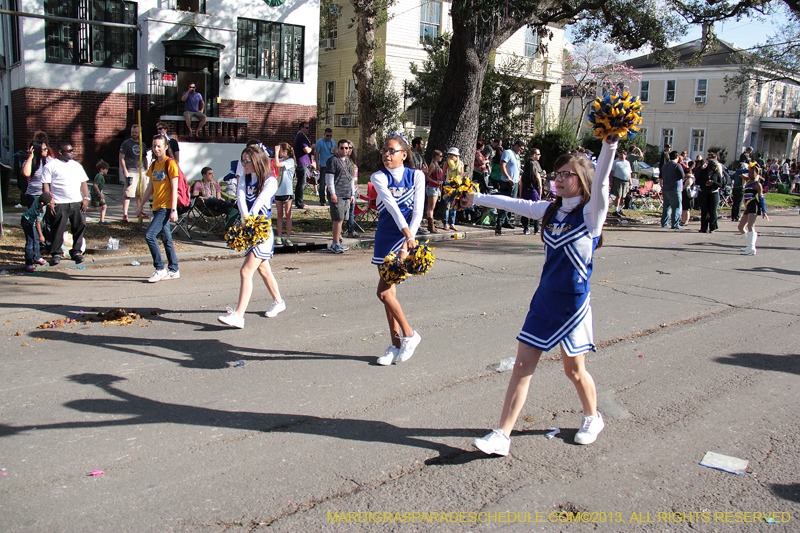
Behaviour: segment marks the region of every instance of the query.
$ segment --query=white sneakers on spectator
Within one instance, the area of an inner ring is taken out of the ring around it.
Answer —
[[[151,276],[148,280],[149,283],[155,283],[162,280],[169,278],[169,272],[166,268],[161,270],[156,270]]]
[[[421,336],[414,330],[411,337],[400,337],[401,341],[401,346],[398,354],[395,359],[395,363],[406,362],[413,354],[415,349],[421,341]]]
[[[167,279],[173,280],[174,279],[179,279],[180,277],[180,271],[178,270],[176,271],[169,271],[169,273]]]
[[[228,314],[227,315],[218,317],[218,321],[224,324],[240,329],[244,328],[244,318],[236,313],[234,309],[227,307],[226,310]]]
[[[383,356],[382,356],[377,359],[377,363],[380,365],[385,366],[391,365],[395,360],[399,352],[400,348],[393,345],[390,345],[386,350]]]
[[[284,300],[278,302],[274,301],[270,308],[266,311],[265,316],[269,318],[273,318],[286,309],[286,305]]]
[[[595,416],[583,415],[581,420],[581,424],[579,430],[576,434],[574,440],[575,443],[585,445],[593,443],[604,427],[604,423],[599,410]]]
[[[497,455],[506,456],[509,454],[510,444],[510,438],[505,435],[500,429],[496,429],[482,438],[475,439],[472,443],[473,447],[478,449],[489,455]]]

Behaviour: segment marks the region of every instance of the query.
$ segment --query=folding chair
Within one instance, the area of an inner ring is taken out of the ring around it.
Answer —
[[[171,233],[174,234],[177,229],[179,229],[184,232],[188,239],[192,239],[190,231],[194,224],[196,215],[196,203],[197,197],[191,197],[189,206],[177,209],[178,220],[171,228]]]
[[[203,202],[196,201],[195,212],[196,218],[194,219],[191,227],[200,226],[206,226],[208,229],[201,235],[205,237],[215,229],[218,227],[225,225],[227,218],[227,213],[215,210],[202,203]]]
[[[640,202],[641,206],[639,209],[655,210],[655,207],[653,201],[652,190],[654,182],[652,181],[644,181],[644,187],[640,187],[631,190],[632,203]]]
[[[370,228],[377,225],[379,216],[377,209],[377,192],[371,183],[369,183],[367,196],[359,195],[358,200],[367,201],[365,210],[357,202],[354,210],[355,218],[355,223],[361,232],[365,232],[365,228]]]

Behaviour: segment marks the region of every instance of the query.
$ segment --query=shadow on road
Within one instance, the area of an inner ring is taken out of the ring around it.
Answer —
[[[790,484],[786,485],[776,484],[771,484],[769,487],[770,491],[775,495],[783,499],[795,502],[800,502],[800,484]]]
[[[734,353],[727,356],[719,357],[714,359],[721,364],[738,366],[755,369],[785,372],[796,374],[800,374],[800,354],[783,354],[779,355],[760,353]]]
[[[12,426],[0,423],[0,437],[36,430],[108,427],[153,424],[175,424],[219,427],[268,433],[297,433],[368,442],[378,442],[429,449],[439,452],[442,464],[449,463],[442,459],[467,455],[465,461],[486,456],[468,453],[461,449],[425,440],[420,437],[475,437],[479,432],[473,429],[461,429],[405,428],[381,421],[331,418],[303,415],[229,411],[156,401],[124,391],[114,384],[127,378],[108,374],[85,373],[67,377],[78,384],[96,386],[117,399],[83,399],[66,402],[64,406],[82,413],[92,413],[104,415],[129,415],[126,419],[108,420],[87,420],[30,426]]]

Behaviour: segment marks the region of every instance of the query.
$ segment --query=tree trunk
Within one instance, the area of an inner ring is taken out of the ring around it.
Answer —
[[[460,26],[454,19],[454,31],[449,54],[449,60],[442,87],[432,118],[432,127],[427,146],[426,157],[429,161],[435,148],[445,153],[452,147],[458,147],[465,165],[472,162],[478,134],[480,100],[482,88],[488,65],[489,54],[480,55],[468,30],[455,30]]]
[[[368,171],[377,170],[381,164],[381,159],[378,150],[376,134],[378,127],[376,111],[372,101],[373,83],[373,67],[376,47],[375,36],[378,14],[376,2],[369,0],[351,0],[356,13],[357,37],[356,51],[357,59],[352,71],[355,78],[358,97],[358,124],[360,136],[360,144],[357,157],[358,165]]]
[[[430,161],[434,148],[445,152],[452,147],[458,147],[466,167],[472,163],[476,149],[479,121],[479,109],[483,84],[491,56],[495,49],[520,27],[521,23],[512,22],[500,27],[492,26],[492,21],[482,28],[477,28],[475,13],[454,7],[451,12],[453,23],[453,31],[448,63],[442,88],[432,118],[432,125],[425,157]]]

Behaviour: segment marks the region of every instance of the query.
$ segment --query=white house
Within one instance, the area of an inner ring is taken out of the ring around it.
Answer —
[[[3,15],[5,69],[0,77],[4,160],[10,151],[26,148],[35,130],[45,130],[52,141],[66,137],[76,146],[76,156],[88,165],[101,157],[115,162],[119,143],[141,110],[144,132],[153,131],[153,124],[163,115],[182,115],[181,94],[193,82],[206,102],[206,114],[219,120],[211,120],[204,142],[240,142],[252,136],[271,144],[293,140],[299,120],[315,120],[318,62],[319,0],[243,0],[236,2],[217,0],[43,0],[10,0],[3,3],[11,10],[46,18]],[[118,24],[122,26],[82,24],[80,20]],[[181,133],[181,121],[173,122]]]

